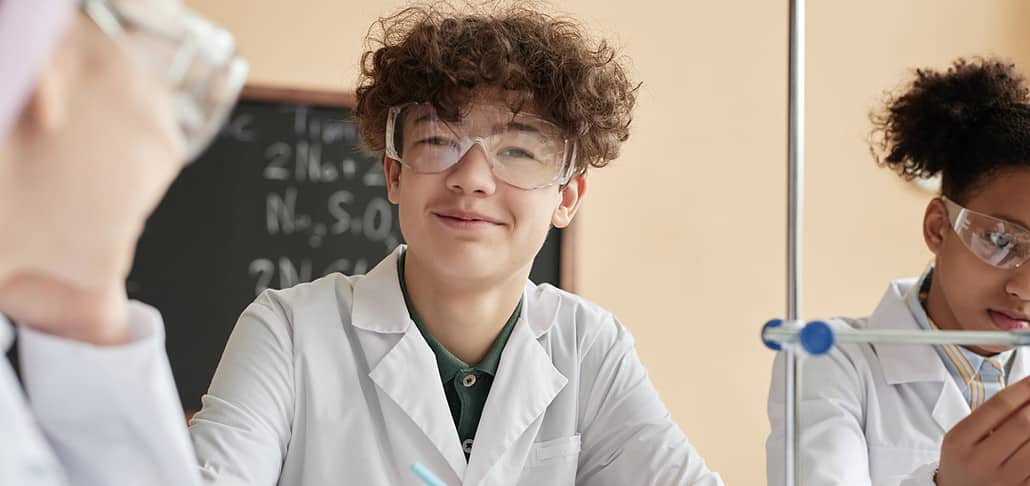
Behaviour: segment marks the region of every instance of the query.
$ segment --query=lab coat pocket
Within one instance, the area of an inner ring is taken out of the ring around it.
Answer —
[[[581,444],[580,434],[572,436],[560,438],[536,443],[531,447],[525,468],[519,482],[520,485],[534,486],[555,485],[574,485],[575,481]]]

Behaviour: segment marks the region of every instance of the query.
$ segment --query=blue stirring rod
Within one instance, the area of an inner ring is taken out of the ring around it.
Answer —
[[[419,462],[417,462],[411,465],[411,471],[423,481],[428,486],[445,486],[447,485],[427,468]]]

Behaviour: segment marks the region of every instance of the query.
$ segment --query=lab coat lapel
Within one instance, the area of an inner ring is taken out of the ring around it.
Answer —
[[[936,350],[930,345],[910,345],[878,343],[873,345],[883,371],[886,382],[891,385],[895,385],[919,382],[932,382],[939,386],[940,390],[932,411],[932,416],[942,430],[947,431],[971,412],[969,407]],[[906,296],[915,284],[914,280],[907,279],[892,282],[876,311],[871,315],[868,326],[870,330],[884,330],[888,329],[915,330],[921,329],[906,302]]]
[[[463,484],[470,486],[479,485],[495,466],[511,469],[501,476],[514,478],[519,474],[532,446],[533,440],[518,440],[527,434],[536,437],[544,412],[567,383],[567,378],[554,367],[551,357],[540,341],[554,323],[559,303],[557,296],[546,298],[535,285],[529,284],[524,293],[524,309],[502,354],[497,374],[492,386],[477,432],[467,475]]]
[[[401,339],[370,373],[370,378],[411,420],[436,448],[459,478],[464,477],[467,464],[454,423],[449,410],[434,355],[416,326],[412,325]]]
[[[1030,375],[1030,350],[1025,347],[1017,347],[1012,358],[1013,362],[1009,374],[1007,381],[1008,384],[1012,384]]]
[[[464,476],[467,464],[447,403],[434,354],[408,314],[397,275],[397,259],[405,247],[401,246],[378,265],[356,284],[351,323],[356,327],[387,338],[368,339],[363,345],[370,358],[370,378],[387,398],[393,401],[435,447],[459,478]],[[391,424],[390,416],[385,416],[387,427],[403,427],[408,424]],[[390,348],[391,334],[400,337]],[[375,362],[379,355],[383,356]]]

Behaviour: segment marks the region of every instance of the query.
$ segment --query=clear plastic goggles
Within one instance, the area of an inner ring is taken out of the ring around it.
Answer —
[[[245,82],[248,70],[248,63],[236,54],[234,37],[226,31],[180,5],[178,1],[140,0],[81,0],[81,8],[103,31],[121,45],[141,63],[145,69],[158,77],[170,89],[178,124],[186,144],[189,162],[195,158],[219,130],[236,101]]]
[[[574,166],[574,143],[566,137],[558,126],[539,117],[523,113],[513,113],[507,106],[493,105],[477,106],[460,120],[443,120],[430,103],[411,103],[390,108],[386,130],[386,155],[416,173],[426,174],[443,172],[455,166],[473,146],[481,146],[495,176],[510,185],[529,190],[566,184],[571,177]]]
[[[1014,223],[967,209],[945,197],[941,197],[947,208],[952,227],[963,243],[971,252],[987,264],[1004,269],[1018,268],[1030,258],[1030,230]]]

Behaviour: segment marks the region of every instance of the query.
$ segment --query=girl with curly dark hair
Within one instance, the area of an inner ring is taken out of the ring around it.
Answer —
[[[613,48],[590,40],[575,21],[520,7],[499,7],[479,12],[437,6],[408,8],[375,24],[363,58],[355,114],[366,147],[383,153],[389,200],[399,207],[400,226],[406,243],[364,276],[333,275],[289,290],[265,292],[240,318],[192,431],[205,472],[218,479],[239,479],[249,485],[414,484],[408,468],[420,462],[450,485],[721,485],[668,414],[637,356],[631,335],[611,313],[571,293],[528,281],[531,266],[550,228],[570,225],[587,190],[586,172],[614,160],[628,133],[636,92]]]
[[[914,80],[873,116],[872,151],[877,161],[908,179],[940,176],[943,190],[927,204],[922,225],[923,239],[935,258],[921,278],[892,281],[877,310],[868,319],[835,321],[834,325],[865,329],[1004,331],[1030,330],[1030,211],[1030,100],[1025,79],[1012,65],[995,59],[958,60],[945,71],[918,69]],[[1030,364],[1027,350],[998,346],[842,344],[827,357],[808,361],[803,372],[804,392],[799,404],[802,430],[799,485],[1022,485],[1030,483]],[[782,484],[783,442],[781,363],[777,363],[769,409],[773,432],[768,443],[769,484]]]

